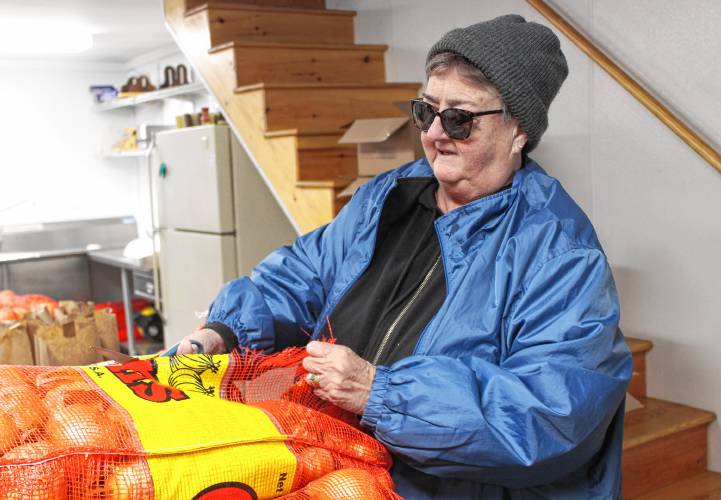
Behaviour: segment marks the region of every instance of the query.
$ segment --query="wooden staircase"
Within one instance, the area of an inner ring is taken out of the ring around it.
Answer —
[[[300,232],[306,232],[331,221],[342,205],[336,194],[357,177],[356,148],[352,145],[337,144],[345,128],[357,118],[391,117],[404,115],[393,103],[417,97],[420,83],[385,83],[384,56],[386,45],[354,45],[353,12],[325,9],[324,0],[240,0],[219,2],[191,0],[165,0],[166,21],[179,46],[218,100],[234,130],[251,154],[265,179]]]
[[[646,397],[646,378],[645,357],[652,347],[652,342],[630,338],[626,339],[633,355],[634,372],[628,391],[645,406],[626,413],[624,433],[623,456],[623,492],[626,499],[672,500],[721,498],[721,474],[707,471],[707,427],[716,418],[713,413],[657,399]]]

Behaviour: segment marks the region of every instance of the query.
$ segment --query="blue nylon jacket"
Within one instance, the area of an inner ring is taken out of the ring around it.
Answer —
[[[446,278],[447,299],[422,333],[412,355],[389,366],[378,366],[362,423],[395,455],[393,476],[399,494],[410,499],[493,498],[615,498],[620,496],[624,396],[632,369],[630,354],[618,328],[619,304],[611,272],[590,221],[560,185],[529,158],[513,178],[512,187],[449,212],[435,221]],[[359,189],[333,222],[270,254],[250,275],[227,283],[210,308],[208,322],[221,322],[233,330],[242,345],[271,352],[276,345],[303,345],[309,340],[303,330],[317,338],[329,314],[370,263],[383,202],[401,177],[432,177],[432,171],[425,158],[378,176]]]

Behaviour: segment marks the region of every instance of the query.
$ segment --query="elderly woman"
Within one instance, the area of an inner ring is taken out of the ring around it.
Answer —
[[[620,463],[624,395],[631,372],[630,356],[618,328],[619,307],[611,271],[589,220],[559,184],[528,157],[547,127],[547,111],[568,71],[557,37],[547,28],[512,14],[449,32],[429,51],[426,68],[428,79],[422,98],[412,101],[413,120],[420,130],[426,157],[379,176],[359,190],[334,221],[268,256],[251,275],[228,283],[213,302],[206,327],[188,337],[201,342],[208,352],[223,352],[239,344],[269,351],[307,343],[306,331],[318,340],[330,324],[338,344],[309,342],[304,363],[317,395],[362,416],[361,423],[396,456],[392,473],[399,493],[408,498],[614,498],[620,495]],[[191,352],[191,344],[183,341],[179,352]]]

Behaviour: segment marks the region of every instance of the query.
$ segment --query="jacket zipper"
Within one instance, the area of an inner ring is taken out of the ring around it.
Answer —
[[[377,364],[380,357],[393,332],[410,307],[415,301],[427,284],[441,259],[440,253],[439,255],[429,271],[428,271],[423,280],[416,290],[411,298],[406,304],[386,332],[378,349],[372,361],[373,366]]]
[[[333,304],[327,309],[326,318],[330,318],[330,315],[346,294],[359,278],[368,268],[372,259],[378,234],[380,219],[385,204],[391,193],[398,185],[398,178],[396,178],[381,202],[378,218],[372,241],[370,242],[372,251],[363,268],[349,281],[341,292],[337,296]],[[315,339],[324,326],[325,322],[318,320],[311,339]]]

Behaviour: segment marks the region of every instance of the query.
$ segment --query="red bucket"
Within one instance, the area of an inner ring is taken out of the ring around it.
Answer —
[[[112,313],[116,316],[118,327],[118,332],[120,341],[127,341],[127,330],[124,306],[123,302],[106,302],[108,303],[96,304],[96,309],[110,309]],[[153,303],[146,299],[133,299],[132,304],[133,313],[139,311],[146,307],[154,305]],[[138,341],[144,339],[141,330],[135,325],[134,338]]]

